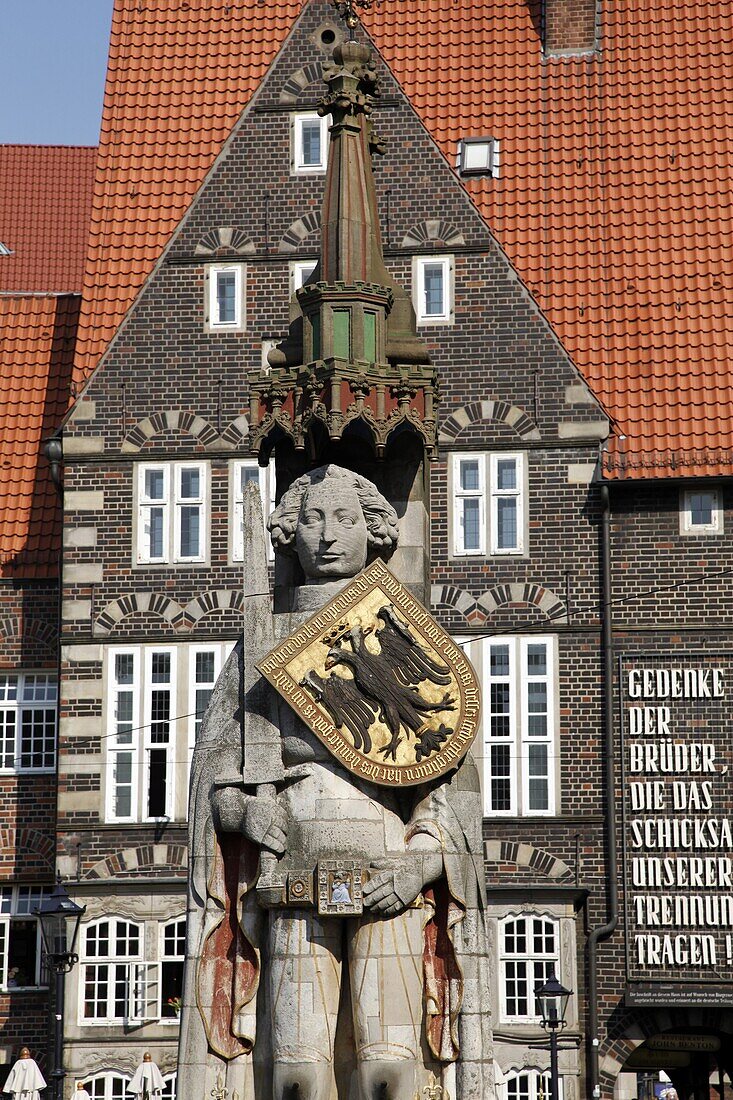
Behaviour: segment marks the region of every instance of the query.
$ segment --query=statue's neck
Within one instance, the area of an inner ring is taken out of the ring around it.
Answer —
[[[339,578],[339,579],[319,584],[310,584],[294,587],[294,597],[292,611],[297,612],[303,612],[314,613],[318,611],[344,588],[349,582],[350,578]]]

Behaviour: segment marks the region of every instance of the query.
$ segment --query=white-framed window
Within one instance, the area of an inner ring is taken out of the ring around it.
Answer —
[[[206,265],[205,274],[205,317],[207,330],[212,332],[243,331],[245,327],[246,273],[245,265],[238,263]]]
[[[509,916],[500,922],[500,967],[501,1011],[502,1021],[509,1022],[539,1023],[541,1018],[535,996],[536,990],[554,974],[559,978],[559,922],[544,915],[525,914],[517,916]]]
[[[0,672],[0,772],[49,772],[54,770],[56,762],[56,726],[57,676],[52,672]]]
[[[499,1088],[499,1095],[502,1100],[548,1100],[552,1096],[550,1072],[537,1069],[523,1069],[506,1075],[503,1083]],[[559,1100],[563,1099],[562,1077],[558,1083]]]
[[[325,172],[327,164],[329,138],[328,131],[329,123],[328,116],[320,117],[316,111],[298,112],[292,116],[292,167],[295,174],[312,174]]]
[[[0,888],[0,990],[10,991],[48,985],[48,977],[42,965],[42,958],[40,925],[34,911],[41,903],[45,895],[51,892],[51,886],[5,885]]]
[[[316,268],[318,263],[316,259],[304,260],[292,261],[290,265],[290,282],[291,294],[306,284]]]
[[[176,679],[176,650],[171,647],[109,648],[108,653],[108,768],[106,821],[135,821],[172,817],[175,779]]]
[[[556,638],[547,637],[497,637],[479,642],[483,701],[484,802],[486,815],[549,815],[555,813],[556,764],[557,760],[555,702],[556,664]]]
[[[525,537],[525,470],[524,455],[520,453],[455,453],[452,457],[452,485],[453,503],[452,548],[454,556],[519,555],[524,553]]]
[[[161,974],[160,982],[161,990],[161,1019],[177,1022],[179,1018],[182,998],[186,940],[186,921],[185,917],[164,924],[160,930],[161,939],[160,946]]]
[[[129,1095],[126,1090],[130,1079],[114,1071],[109,1071],[87,1079],[83,1083],[92,1100],[129,1100]]]
[[[193,645],[188,648],[189,669],[188,667],[189,703],[187,712],[189,716],[189,761],[199,735],[204,716],[210,700],[214,687],[222,668],[234,646],[233,642]]]
[[[415,257],[413,261],[413,301],[418,325],[448,324],[453,322],[454,310],[454,261],[452,256],[430,256],[428,257]]]
[[[196,739],[217,678],[234,645],[233,641],[185,645],[110,646],[105,648],[106,718],[105,821],[110,822],[139,822],[185,817],[190,763]]]
[[[236,460],[231,463],[231,496],[232,506],[230,510],[231,520],[231,558],[233,562],[242,562],[244,557],[243,504],[245,487],[252,481],[259,486],[263,507],[263,517],[265,525],[275,505],[276,479],[274,457],[267,467],[260,467],[256,459],[248,459]],[[274,556],[269,536],[266,529],[266,546],[269,559],[273,560]]]
[[[137,564],[199,563],[205,561],[207,530],[207,464],[195,462],[177,462],[173,463],[139,463],[137,469]]]
[[[162,1100],[176,1100],[177,1074],[175,1073],[163,1076],[164,1087],[161,1096]]]
[[[723,511],[720,491],[715,488],[696,488],[681,491],[681,520],[680,529],[683,534],[712,534],[723,533]]]
[[[105,1024],[138,1021],[144,1018],[144,973],[148,966],[143,961],[143,929],[139,924],[116,917],[107,917],[89,924],[82,929],[80,996],[80,1024]]]

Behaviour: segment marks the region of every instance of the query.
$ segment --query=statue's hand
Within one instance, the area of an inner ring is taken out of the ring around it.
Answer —
[[[243,823],[243,833],[253,842],[279,856],[285,852],[287,841],[287,815],[275,800],[268,797],[251,797],[246,805]]]
[[[374,861],[371,865],[370,876],[363,889],[364,905],[374,912],[387,916],[392,916],[402,911],[416,899],[426,883],[426,875],[427,871],[422,854],[410,854],[400,857]],[[431,876],[429,882],[436,876]]]
[[[287,816],[285,812],[274,799],[267,797],[258,797],[244,792],[235,786],[223,788],[216,792],[214,806],[218,827],[227,832],[240,832],[257,845],[265,848],[277,855],[281,855],[285,850],[287,839]]]

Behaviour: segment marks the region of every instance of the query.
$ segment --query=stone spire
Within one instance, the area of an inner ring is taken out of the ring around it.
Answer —
[[[331,442],[338,441],[357,420],[369,429],[376,455],[381,458],[394,430],[407,426],[421,437],[428,455],[435,443],[435,405],[437,384],[426,347],[416,334],[414,309],[408,295],[385,268],[371,155],[384,150],[374,136],[371,115],[378,92],[376,70],[370,48],[352,39],[335,47],[332,62],[323,68],[328,91],[318,111],[332,116],[328,164],[322,214],[320,262],[310,281],[297,291],[289,337],[269,354],[272,373],[262,375],[253,388],[251,415],[251,445],[257,452],[275,429],[292,437],[297,450],[309,448],[314,458],[319,454],[312,435],[316,419]],[[271,446],[266,444],[263,459]]]
[[[324,68],[324,79],[330,88],[319,109],[319,114],[331,113],[330,143],[322,219],[320,277],[327,283],[359,281],[387,285],[389,278],[383,263],[381,235],[371,161],[372,143],[372,104],[378,92],[376,74],[370,49],[350,39],[335,48],[332,62]],[[383,152],[383,147],[375,140],[374,151]]]

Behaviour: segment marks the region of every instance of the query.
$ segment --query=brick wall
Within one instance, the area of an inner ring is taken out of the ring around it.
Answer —
[[[543,7],[544,33],[544,45],[547,53],[578,52],[588,52],[593,50],[596,44],[596,0],[544,0]]]

